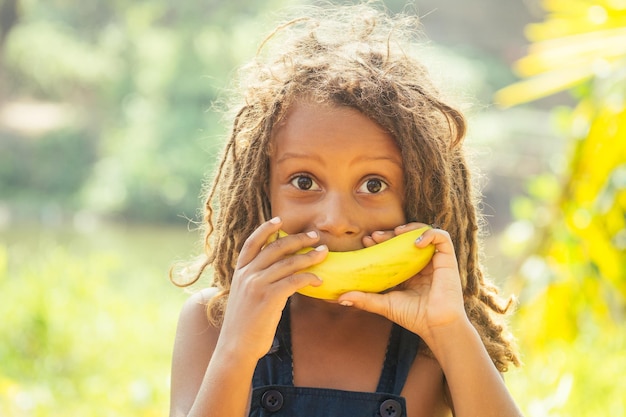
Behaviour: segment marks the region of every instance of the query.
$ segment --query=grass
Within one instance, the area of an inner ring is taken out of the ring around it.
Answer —
[[[127,228],[100,230],[92,236],[69,233],[23,230],[10,233],[0,250],[0,285],[2,289],[0,336],[3,342],[0,346],[0,416],[57,416],[79,415],[102,416],[141,416],[164,415],[168,407],[170,357],[178,311],[187,295],[168,281],[167,274],[171,262],[190,254],[196,237],[183,231]]]

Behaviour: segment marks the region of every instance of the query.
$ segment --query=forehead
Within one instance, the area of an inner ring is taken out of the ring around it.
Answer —
[[[333,138],[340,142],[348,141],[352,139],[360,138],[363,143],[370,142],[374,140],[396,144],[392,136],[384,128],[355,108],[324,103],[318,103],[308,100],[301,100],[292,104],[281,119],[275,126],[272,132],[273,143],[282,142],[286,139],[297,138],[310,141],[319,142],[324,139]]]

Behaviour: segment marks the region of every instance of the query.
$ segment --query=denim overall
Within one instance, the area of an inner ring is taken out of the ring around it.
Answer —
[[[272,348],[269,353],[258,362],[253,379],[253,389],[250,413],[251,417],[269,416],[274,417],[332,417],[336,416],[363,417],[399,417],[406,416],[406,407],[405,398],[400,396],[403,387],[421,341],[418,336],[395,324],[392,327],[382,372],[375,392],[357,392],[318,388],[294,387],[289,310],[288,302],[279,324]]]

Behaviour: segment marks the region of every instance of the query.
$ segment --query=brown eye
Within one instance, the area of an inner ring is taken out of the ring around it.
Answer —
[[[360,187],[358,191],[362,193],[375,194],[379,193],[387,188],[387,184],[382,180],[378,178],[372,178],[365,181]]]
[[[298,175],[291,180],[291,184],[298,189],[306,191],[311,190],[315,190],[320,189],[315,182],[311,177],[304,175]]]
[[[367,190],[372,193],[376,193],[382,190],[382,183],[381,181],[376,179],[371,179],[373,180],[368,180],[366,184]]]
[[[312,182],[311,178],[305,177],[298,177],[297,182],[298,189],[299,188],[305,190],[307,190],[311,188],[312,184]]]

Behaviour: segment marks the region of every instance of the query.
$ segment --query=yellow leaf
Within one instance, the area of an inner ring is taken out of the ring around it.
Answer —
[[[576,34],[626,26],[626,11],[622,0],[595,1],[593,2],[577,0],[543,1],[543,7],[548,13],[545,21],[528,25],[525,31],[527,37],[530,41],[535,42],[553,38],[564,37]]]
[[[591,67],[581,67],[546,73],[510,85],[496,92],[494,99],[495,103],[503,107],[509,107],[539,99],[570,88],[588,79],[593,75],[593,71]]]
[[[545,345],[548,340],[560,340],[571,341],[576,337],[578,330],[576,319],[572,306],[573,299],[575,295],[572,287],[564,283],[552,283],[537,298],[526,303],[519,311],[520,335],[524,340],[529,341],[535,345]]]
[[[527,56],[522,58],[516,63],[515,68],[522,76],[526,77],[557,69],[584,66],[597,66],[598,59],[612,63],[626,55],[626,28],[619,28],[599,31],[538,42],[532,45]]]

